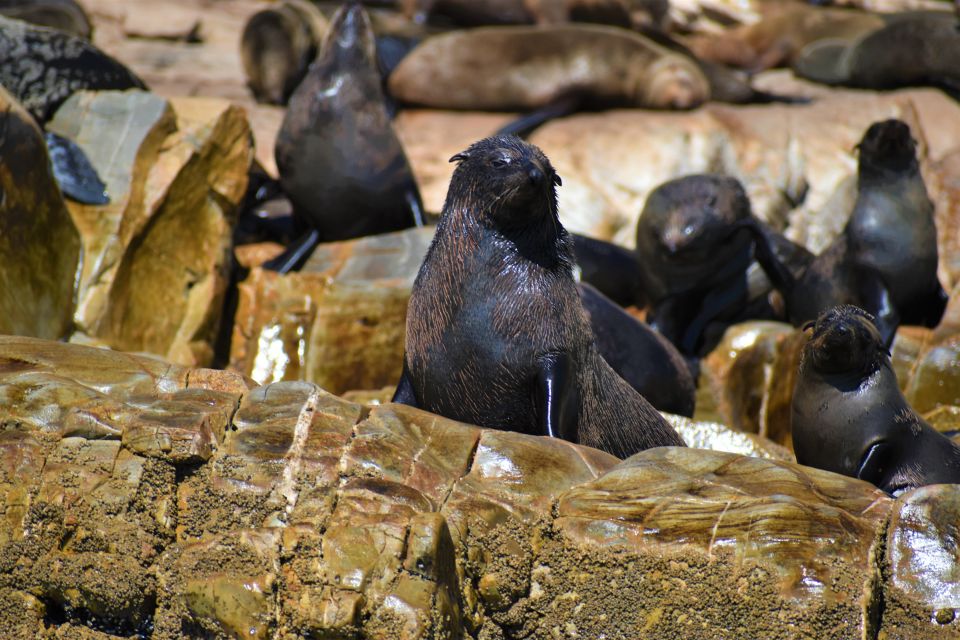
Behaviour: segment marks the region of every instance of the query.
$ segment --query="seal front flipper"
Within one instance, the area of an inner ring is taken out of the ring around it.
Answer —
[[[54,177],[64,195],[83,204],[102,205],[110,203],[105,184],[100,178],[86,154],[75,142],[51,132],[46,132],[45,137]]]
[[[313,250],[319,242],[319,233],[316,229],[312,229],[298,240],[289,246],[283,253],[262,265],[264,269],[275,271],[282,274],[301,268]]]
[[[580,400],[577,380],[569,355],[565,353],[553,353],[540,358],[534,396],[534,405],[540,430],[545,435],[562,438],[571,442],[578,442],[577,433]]]
[[[735,227],[747,229],[754,238],[754,257],[770,280],[772,285],[788,299],[796,284],[796,278],[779,257],[775,251],[776,242],[770,231],[764,224],[753,218],[749,218],[736,222]]]
[[[557,98],[546,105],[519,117],[498,130],[496,135],[516,135],[523,138],[527,137],[536,129],[550,120],[570,115],[580,110],[583,102],[583,97],[576,93],[568,93]]]
[[[894,449],[890,443],[881,441],[871,445],[864,455],[856,474],[856,478],[869,482],[882,489],[887,490],[884,485],[890,470]]]
[[[412,380],[407,363],[406,354],[403,355],[403,367],[401,376],[391,402],[415,407],[419,406],[417,402]]]
[[[405,190],[403,196],[411,214],[415,226],[420,227],[425,226],[426,222],[426,216],[424,212],[420,194],[416,184],[413,184]]]

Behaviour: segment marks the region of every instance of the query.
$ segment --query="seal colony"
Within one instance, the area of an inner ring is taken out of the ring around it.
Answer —
[[[437,231],[415,281],[408,307],[404,368],[394,399],[457,420],[492,428],[559,437],[599,449],[623,458],[646,448],[669,445],[684,446],[683,441],[651,404],[615,373],[600,355],[574,279],[572,239],[559,222],[555,188],[562,182],[541,150],[513,136],[496,136],[479,141],[451,159],[456,164]]]

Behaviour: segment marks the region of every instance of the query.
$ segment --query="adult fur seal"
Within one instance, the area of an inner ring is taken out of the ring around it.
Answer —
[[[329,27],[327,20],[316,6],[307,0],[286,0],[253,14],[246,23],[241,38],[241,59],[248,86],[258,101],[280,105],[284,104],[305,75]]]
[[[616,373],[635,389],[658,410],[692,418],[695,406],[696,384],[686,360],[668,340],[645,324],[632,316],[589,284],[581,282],[579,286],[583,305],[588,314],[600,354]]]
[[[890,19],[889,24],[856,38],[822,40],[806,47],[793,66],[795,72],[803,78],[826,84],[876,89],[890,89],[907,86],[930,85],[944,89],[956,96],[960,94],[960,33],[957,16],[951,13],[933,11],[909,13]]]
[[[105,90],[146,89],[144,83],[126,67],[81,38],[53,29],[35,26],[21,21],[0,17],[0,83],[29,111],[42,127],[74,92],[82,90]],[[53,165],[54,175],[65,195],[87,204],[103,204],[108,202],[104,183],[100,180],[89,161],[77,145],[62,137],[49,133],[46,137]]]
[[[555,186],[561,181],[542,151],[513,136],[497,136],[480,141],[451,159],[457,162],[436,234],[416,279],[408,308],[404,369],[394,400],[465,422],[537,435],[553,435],[625,457],[652,446],[683,445],[683,441],[647,401],[612,370],[599,353],[572,274],[573,256],[570,237],[558,220]]]
[[[526,111],[542,108],[563,99],[576,98],[578,108],[644,107],[651,108],[693,108],[709,99],[709,85],[702,72],[690,58],[669,51],[638,34],[614,27],[581,24],[534,27],[492,27],[458,31],[428,38],[401,62],[389,79],[390,91],[399,101],[436,108],[477,110]]]
[[[647,322],[662,333],[685,355],[696,356],[708,351],[727,325],[753,317],[771,317],[750,309],[751,315],[745,315],[747,303],[758,294],[750,291],[748,271],[755,258],[754,241],[746,226],[764,228],[771,238],[774,234],[752,215],[749,199],[739,181],[732,177],[714,174],[698,174],[667,181],[651,192],[638,220],[636,235],[636,252],[641,268],[639,274],[645,280],[643,288],[650,300]],[[776,265],[785,270],[806,251],[791,251]],[[786,252],[782,244],[769,244],[769,250]]]
[[[937,278],[938,252],[933,207],[924,185],[909,126],[898,120],[888,120],[871,124],[859,144],[858,195],[853,211],[842,233],[810,265],[799,277],[773,263],[771,277],[784,295],[789,319],[796,326],[817,318],[825,310],[840,304],[856,304],[874,315],[885,344],[889,345],[900,321],[932,327],[938,323],[946,306],[947,296]]]
[[[374,37],[369,18],[360,5],[354,2],[341,7],[335,15],[319,56],[292,96],[277,139],[275,152],[281,185],[292,201],[295,214],[310,230],[283,255],[268,266],[286,272],[301,263],[319,240],[330,241],[398,230],[424,223],[420,195],[401,144],[394,131],[385,105],[374,45]]]
[[[869,314],[855,306],[843,305],[826,311],[812,324],[813,334],[803,350],[797,382],[792,401],[792,438],[798,463],[863,479],[892,494],[923,485],[939,483],[960,483],[960,447],[934,429],[915,413],[901,393],[881,336]]]

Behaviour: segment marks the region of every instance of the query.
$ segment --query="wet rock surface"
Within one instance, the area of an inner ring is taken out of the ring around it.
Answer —
[[[314,637],[498,638],[627,635],[643,630],[647,637],[876,637],[948,637],[953,600],[955,497],[950,486],[925,487],[894,501],[867,483],[797,465],[776,445],[734,443],[758,457],[705,449],[658,448],[623,460],[563,441],[481,429],[400,405],[357,405],[308,383],[293,381],[258,386],[236,374],[172,365],[153,358],[28,338],[0,340],[0,387],[6,395],[0,417],[0,624],[27,637],[275,638]],[[718,434],[723,429],[677,421],[684,433]]]

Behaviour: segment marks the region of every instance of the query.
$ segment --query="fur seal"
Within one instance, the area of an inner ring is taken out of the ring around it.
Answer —
[[[745,319],[773,317],[772,311],[761,312],[746,305],[762,292],[751,292],[748,271],[755,259],[754,239],[746,227],[762,228],[767,231],[770,250],[787,254],[776,265],[785,270],[792,260],[802,259],[802,253],[782,246],[793,243],[774,244],[768,237],[775,235],[753,216],[748,198],[740,182],[732,177],[713,174],[696,174],[664,182],[650,193],[638,220],[636,234],[636,255],[641,266],[639,277],[644,279],[643,289],[649,297],[648,323],[659,331],[686,356],[701,355],[710,349],[728,325]]]
[[[694,377],[685,359],[668,340],[645,324],[632,316],[588,283],[579,283],[582,304],[589,317],[600,354],[616,373],[635,389],[658,410],[692,418],[695,406],[696,386]]]
[[[93,28],[89,18],[83,8],[73,0],[0,0],[0,13],[10,18],[22,20],[37,25],[55,29],[89,41],[92,36]]]
[[[572,274],[573,256],[572,241],[558,219],[555,186],[561,182],[546,156],[537,148],[514,136],[496,136],[479,141],[451,159],[457,162],[436,234],[417,276],[408,307],[404,368],[394,400],[472,424],[536,435],[552,435],[600,449],[622,458],[649,447],[685,444],[664,418],[638,393],[612,370],[600,355]]]
[[[909,86],[928,85],[942,88],[956,97],[960,92],[960,33],[957,16],[951,13],[932,11],[928,12],[913,12],[891,18],[887,25],[855,38],[829,39],[814,43],[805,48],[792,67],[800,77],[825,84],[875,89],[890,89]]]
[[[771,278],[784,295],[789,320],[796,326],[815,319],[825,310],[840,304],[856,304],[873,315],[886,345],[890,344],[900,321],[932,327],[938,323],[946,305],[947,297],[937,277],[938,254],[933,205],[925,188],[909,126],[900,120],[893,119],[874,123],[868,128],[859,144],[858,194],[853,211],[842,233],[797,277],[788,269],[783,268],[772,258]]]
[[[285,104],[294,90],[306,74],[308,66],[316,56],[317,50],[329,27],[327,20],[316,6],[307,0],[285,0],[277,5],[260,11],[251,16],[244,27],[241,38],[241,59],[248,86],[258,101],[280,105]]]
[[[626,27],[632,27],[634,5],[656,5],[662,15],[666,14],[666,8],[656,1],[620,0],[400,0],[400,7],[403,14],[416,23],[423,24],[435,18],[445,19],[459,26],[468,27],[500,25],[554,24],[569,22],[588,22]],[[656,10],[651,8],[649,13],[654,14]]]
[[[35,26],[22,21],[0,17],[0,82],[31,114],[42,127],[74,92],[81,90],[107,90],[146,89],[144,83],[122,64],[81,38],[53,29]],[[104,184],[78,146],[59,136],[47,135],[47,142],[53,164],[54,175],[65,195],[86,204],[104,204],[108,201]]]
[[[612,243],[573,233],[572,235],[577,266],[580,271],[579,278],[581,282],[587,283],[621,307],[631,306],[646,307],[646,297],[642,287],[641,280],[638,276],[640,266],[632,251]]]
[[[402,102],[436,108],[505,111],[532,111],[575,96],[578,105],[587,108],[633,107],[686,109],[695,107],[709,99],[709,84],[697,65],[690,58],[669,51],[638,34],[614,27],[581,24],[532,27],[490,27],[452,32],[428,38],[399,64],[389,79],[390,92]]]
[[[377,65],[373,33],[368,15],[357,2],[351,2],[340,8],[334,16],[320,54],[292,96],[276,141],[275,154],[281,185],[293,204],[295,215],[310,230],[268,267],[284,272],[300,265],[319,240],[330,241],[398,230],[423,224],[422,202],[407,159],[392,126],[386,107]]]
[[[792,439],[798,463],[865,480],[894,495],[915,487],[939,483],[960,483],[960,446],[938,432],[916,414],[901,393],[883,340],[870,315],[856,306],[844,305],[827,310],[808,326],[813,332],[802,353],[797,382],[792,400]]]

